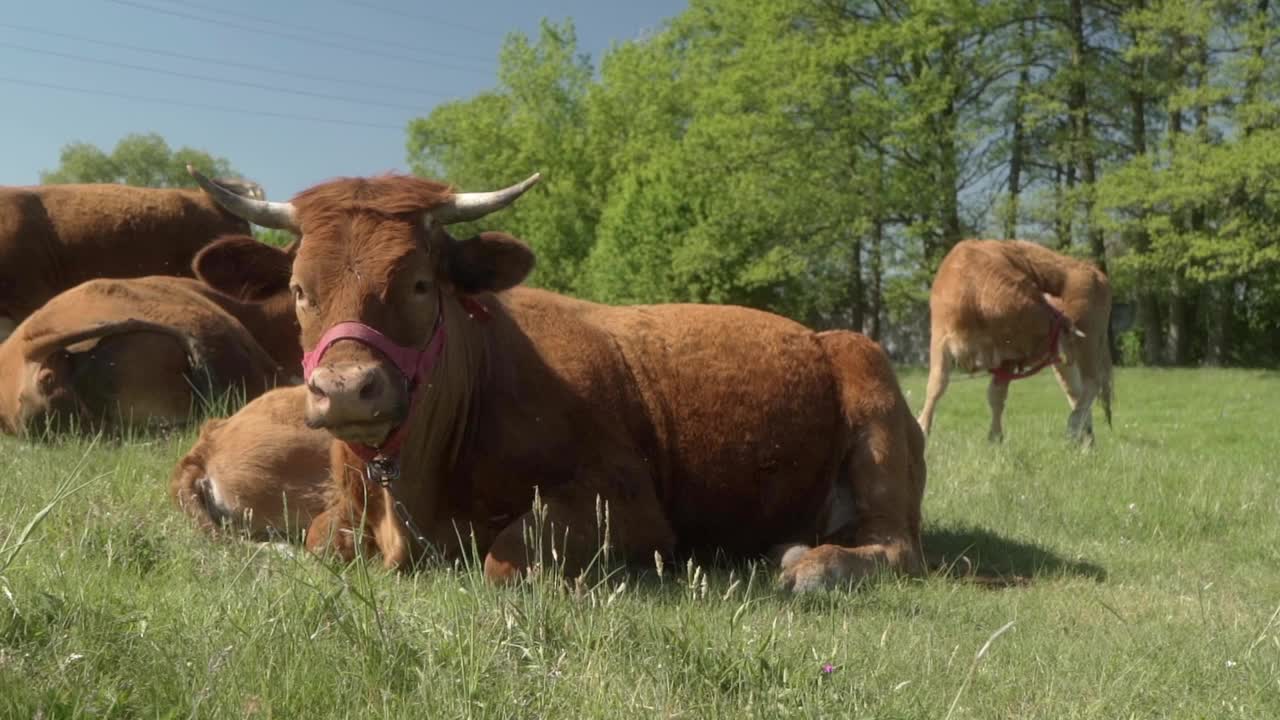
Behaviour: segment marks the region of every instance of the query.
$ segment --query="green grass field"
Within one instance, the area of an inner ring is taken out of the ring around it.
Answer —
[[[168,471],[193,434],[123,444],[34,446],[0,439],[0,717],[481,717],[1280,718],[1280,374],[1251,371],[1119,371],[1115,429],[1108,431],[1098,416],[1097,448],[1083,453],[1064,442],[1066,404],[1049,374],[1014,384],[1002,447],[986,444],[985,381],[957,378],[943,402],[928,451],[925,544],[931,558],[947,557],[955,570],[920,580],[885,579],[860,588],[797,598],[775,592],[771,567],[633,569],[574,592],[549,581],[495,590],[464,566],[396,576],[364,563],[338,568],[262,545],[202,538],[168,504]],[[965,569],[1026,579],[999,588],[955,577]],[[80,488],[57,503],[15,552],[28,522],[68,487]],[[903,373],[913,409],[920,406],[924,375]]]

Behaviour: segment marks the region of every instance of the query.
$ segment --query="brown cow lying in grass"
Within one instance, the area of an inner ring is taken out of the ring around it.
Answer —
[[[329,476],[331,436],[323,431],[306,428],[304,417],[307,389],[298,386],[273,390],[257,398],[229,418],[209,420],[202,427],[197,442],[178,464],[171,477],[170,494],[176,504],[206,530],[232,528],[260,540],[277,534],[298,535],[325,509]]]
[[[284,284],[270,292],[260,287],[234,286],[246,299],[229,296],[198,280],[156,276],[146,278],[93,280],[62,293],[24,321],[0,346],[0,431],[22,435],[52,428],[112,431],[134,426],[169,425],[187,422],[195,406],[236,390],[251,398],[295,374],[299,358],[296,323]],[[231,247],[238,256],[252,256],[252,238],[234,237],[211,246],[196,262],[198,272],[207,267],[214,280],[225,280],[225,265],[219,261],[221,251]],[[272,250],[272,257],[278,260],[283,253]]]
[[[1059,254],[1034,243],[1019,241],[967,240],[957,244],[945,257],[934,280],[930,298],[931,324],[930,368],[926,399],[918,421],[927,435],[930,431],[936,406],[945,391],[953,364],[969,372],[985,370],[993,374],[987,395],[992,415],[989,438],[995,442],[1003,438],[1002,415],[1010,381],[1033,374],[1051,364],[1071,406],[1067,429],[1073,438],[1089,443],[1093,440],[1092,402],[1100,397],[1107,422],[1111,423],[1112,367],[1107,335],[1111,308],[1111,293],[1108,278],[1094,265]]]
[[[403,567],[430,546],[457,555],[472,538],[485,558],[486,576],[507,581],[553,558],[572,576],[589,564],[601,548],[597,502],[607,505],[613,556],[650,563],[655,553],[712,548],[753,555],[786,545],[782,583],[799,591],[865,578],[881,569],[921,573],[920,512],[925,480],[923,440],[882,349],[853,332],[818,333],[777,315],[736,307],[681,305],[606,307],[534,289],[515,288],[533,267],[533,254],[521,241],[496,232],[456,241],[444,225],[480,217],[515,200],[535,179],[498,193],[456,194],[439,183],[405,177],[337,180],[306,191],[289,204],[244,200],[193,174],[226,208],[258,224],[301,232],[291,282],[306,355],[307,424],[328,430],[337,441],[330,504],[307,531],[307,547],[352,557],[358,552],[380,552],[388,566]],[[543,535],[531,546],[525,540],[535,525]],[[544,514],[530,512],[536,488]]]
[[[26,187],[0,187],[0,340],[9,335],[20,322],[58,294],[90,279],[162,275],[189,276],[193,256],[220,235],[249,232],[248,223],[225,212],[198,190],[142,188],[111,184],[85,184]],[[236,192],[252,197],[263,194],[255,183],[231,182]]]

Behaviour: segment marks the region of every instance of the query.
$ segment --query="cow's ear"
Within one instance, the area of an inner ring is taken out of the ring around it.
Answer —
[[[454,242],[450,245],[448,261],[448,277],[460,291],[469,294],[488,291],[493,292],[509,289],[521,283],[533,269],[536,256],[526,243],[505,233],[497,232],[484,232],[468,239]]]
[[[250,236],[236,235],[221,237],[201,250],[193,259],[192,270],[196,277],[214,289],[244,300],[259,301],[288,289],[295,244],[283,250],[262,243]]]

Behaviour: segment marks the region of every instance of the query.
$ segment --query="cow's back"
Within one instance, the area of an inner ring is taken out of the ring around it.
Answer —
[[[222,211],[198,191],[142,188],[101,184],[0,188],[0,313],[17,323],[55,295],[89,279],[135,277],[149,275],[190,275],[191,259],[198,250],[220,235],[249,232],[248,224]]]
[[[53,185],[27,189],[39,197],[52,231],[48,236],[74,264],[65,269],[71,284],[95,277],[131,277],[147,275],[190,275],[190,260],[200,248],[220,235],[250,232],[247,223],[224,212],[199,190],[141,188],[121,185],[100,184],[96,185]]]
[[[516,290],[513,306],[542,357],[591,402],[602,423],[621,422],[649,468],[650,476],[679,536],[693,545],[712,544],[734,551],[756,550],[761,538],[778,536],[821,503],[837,463],[841,434],[832,431],[841,418],[837,395],[827,359],[812,330],[783,317],[742,307],[705,305],[601,306],[530,290]]]
[[[198,390],[218,392],[240,385],[252,398],[273,385],[278,369],[273,361],[237,319],[204,296],[205,288],[197,281],[184,278],[153,276],[129,279],[102,279],[89,281],[55,297],[23,323],[8,342],[27,343],[99,325],[135,320],[170,329],[171,333],[137,332],[106,336],[83,348],[72,346],[66,349],[81,356],[76,382],[87,395],[106,403],[119,402],[122,397],[146,398],[147,402],[129,402],[143,409],[164,394],[172,397],[162,403],[167,408],[181,403],[179,396],[190,397],[192,381]],[[190,408],[189,400],[177,415],[184,418]],[[199,363],[198,367],[187,367],[191,360]]]

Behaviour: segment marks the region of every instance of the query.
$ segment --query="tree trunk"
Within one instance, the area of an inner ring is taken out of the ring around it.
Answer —
[[[948,99],[944,110],[941,115],[940,144],[939,190],[942,202],[941,224],[944,253],[962,239],[963,232],[959,211],[959,178],[956,143],[957,121],[953,99]]]
[[[1256,101],[1258,87],[1262,79],[1266,46],[1262,32],[1249,33],[1248,42],[1250,52],[1254,57],[1255,62],[1249,69],[1244,80],[1244,86],[1242,94],[1242,105],[1249,107]],[[1260,27],[1265,28],[1268,18],[1270,0],[1257,0],[1255,15]],[[1250,136],[1256,128],[1251,115],[1244,125],[1244,133],[1246,137]]]
[[[1094,152],[1088,92],[1089,49],[1085,32],[1083,0],[1069,0],[1069,20],[1071,40],[1070,64],[1071,76],[1068,104],[1072,128],[1072,164],[1078,168],[1083,188],[1082,200],[1090,254],[1101,269],[1106,272],[1105,246],[1103,233],[1093,221],[1094,189],[1097,177],[1096,156]]]
[[[939,192],[942,200],[941,217],[943,252],[949,251],[964,236],[960,216],[959,187],[960,179],[957,134],[959,130],[956,103],[956,93],[960,92],[961,83],[957,81],[951,84],[951,90],[939,115],[940,125],[937,129],[939,146]],[[956,71],[956,59],[959,53],[955,40],[948,35],[941,50],[944,72],[954,77]]]
[[[1227,346],[1229,339],[1226,323],[1214,321],[1222,317],[1222,307],[1227,301],[1227,293],[1221,288],[1222,283],[1215,283],[1200,295],[1208,306],[1202,318],[1207,324],[1206,361],[1220,366],[1229,350]],[[1200,35],[1195,41],[1197,61],[1196,76],[1196,87],[1202,91],[1195,107],[1195,131],[1200,142],[1207,144],[1210,140],[1209,127],[1209,109],[1203,92],[1208,84],[1208,51],[1206,38]],[[1207,206],[1202,203],[1195,206],[1190,213],[1190,229],[1194,234],[1203,235],[1207,230]],[[1189,360],[1189,355],[1183,361]]]
[[[1028,37],[1028,24],[1025,20],[1020,26],[1021,64],[1013,101],[1012,114],[1011,149],[1008,182],[1008,202],[1003,223],[1003,234],[1005,238],[1015,238],[1018,234],[1019,205],[1025,148],[1025,99],[1030,83],[1031,52]]]
[[[1145,365],[1156,366],[1163,364],[1165,343],[1163,319],[1161,315],[1160,300],[1147,278],[1139,278],[1136,301],[1137,322],[1142,329],[1142,360]],[[1136,157],[1142,157],[1148,152],[1147,141],[1147,120],[1148,98],[1146,90],[1147,72],[1144,60],[1133,63],[1133,75],[1130,79],[1129,96],[1131,112],[1131,140]],[[1150,237],[1145,225],[1147,212],[1143,209],[1139,213],[1137,226],[1127,238],[1128,251],[1142,256],[1150,250]],[[1140,42],[1135,30],[1130,33],[1130,43],[1135,46]],[[1139,1],[1137,5],[1139,9],[1144,9],[1147,3]]]
[[[849,327],[862,333],[865,329],[865,302],[864,281],[862,275],[862,241],[853,237],[850,249],[849,276],[850,283],[848,300],[849,306]]]
[[[867,334],[874,340],[879,342],[882,335],[883,301],[883,260],[882,251],[884,232],[884,220],[877,216],[874,221],[869,260],[870,266],[868,305],[869,324],[865,326]]]
[[[1075,184],[1075,167],[1070,163],[1055,163],[1055,230],[1057,247],[1062,250],[1067,250],[1072,246],[1073,225],[1073,210],[1070,199],[1074,192]]]
[[[1189,362],[1190,338],[1190,320],[1188,290],[1182,272],[1176,268],[1171,270],[1172,278],[1168,315],[1168,350],[1173,365],[1184,365]],[[1182,83],[1186,68],[1181,55],[1186,38],[1178,33],[1173,39],[1171,50],[1173,58],[1173,81],[1171,89],[1176,90]],[[1171,155],[1177,152],[1177,142],[1183,132],[1183,113],[1181,108],[1172,104],[1169,108],[1169,143]],[[1184,212],[1174,210],[1171,219],[1176,231],[1185,232],[1187,225]]]

